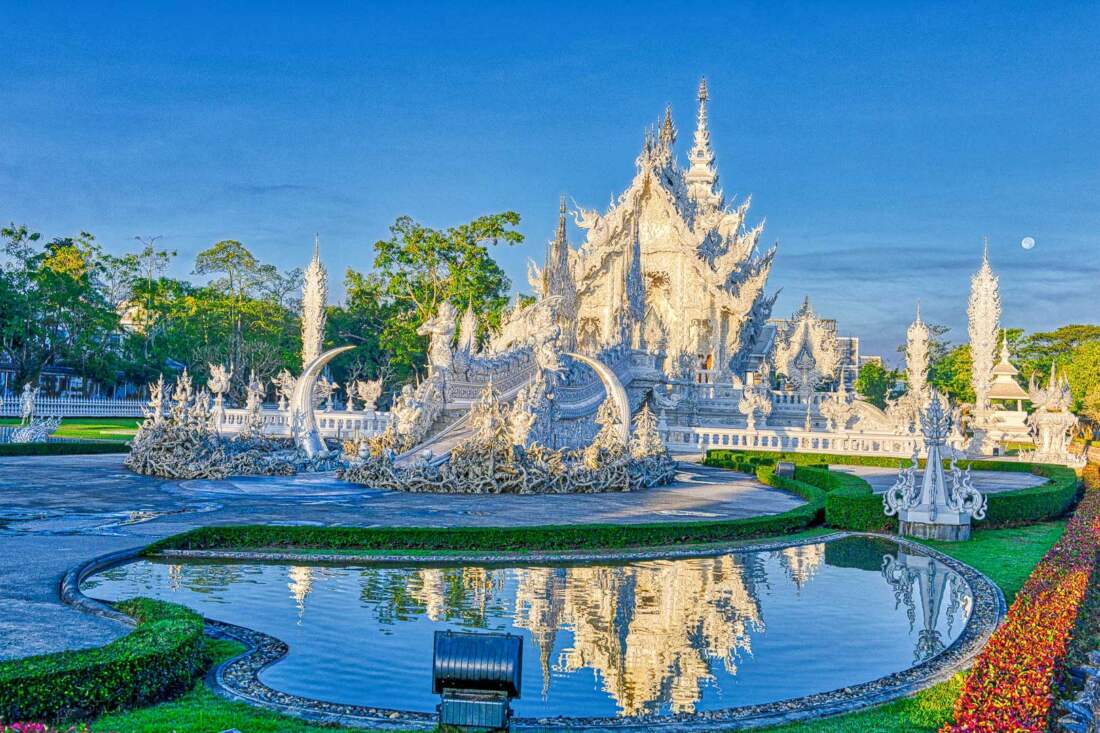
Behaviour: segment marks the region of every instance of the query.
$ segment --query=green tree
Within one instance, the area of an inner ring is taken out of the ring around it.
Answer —
[[[1067,366],[1077,349],[1086,344],[1100,342],[1100,325],[1073,324],[1060,327],[1052,331],[1036,332],[1020,339],[1018,343],[1013,349],[1015,361],[1025,381],[1031,377],[1044,378],[1049,372],[1051,363],[1055,362],[1062,366]]]
[[[11,359],[15,373],[15,384],[36,380],[45,366],[65,364],[87,378],[113,384],[118,374],[118,359],[108,340],[119,324],[117,313],[103,294],[104,254],[92,235],[84,232],[75,237],[57,238],[42,246],[40,235],[15,224],[0,230],[4,243],[5,263],[0,270],[0,348]]]
[[[489,254],[488,247],[501,243],[511,245],[523,242],[523,235],[514,229],[521,219],[514,211],[480,217],[466,224],[439,230],[420,225],[408,217],[400,217],[390,228],[391,238],[375,242],[374,271],[368,276],[369,286],[364,283],[363,297],[377,297],[385,315],[381,328],[379,348],[388,355],[395,371],[409,373],[424,364],[427,339],[416,334],[417,329],[445,302],[450,302],[461,311],[468,306],[478,312],[482,329],[497,327],[506,304],[509,279]]]
[[[1083,417],[1095,424],[1100,424],[1100,340],[1091,340],[1079,344],[1072,352],[1065,367],[1065,372],[1075,399],[1075,409]]]
[[[876,361],[870,361],[861,366],[855,385],[856,389],[863,398],[880,409],[885,408],[887,396],[897,377],[896,373],[887,369]]]
[[[181,360],[201,375],[206,361],[215,361],[234,365],[240,382],[248,377],[246,371],[255,368],[262,377],[269,369],[293,366],[300,347],[296,311],[298,304],[294,296],[301,283],[301,273],[298,269],[282,274],[272,265],[262,263],[238,240],[222,240],[197,255],[194,273],[201,275],[220,275],[203,288],[189,293],[181,306],[201,319],[203,326],[201,340],[192,344]]]
[[[975,396],[971,382],[972,370],[972,360],[969,344],[954,346],[941,358],[931,363],[929,370],[929,383],[942,394],[947,395],[953,402],[974,402]]]

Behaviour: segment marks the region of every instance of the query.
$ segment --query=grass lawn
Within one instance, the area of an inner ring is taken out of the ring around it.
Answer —
[[[60,426],[54,435],[66,438],[104,440],[124,442],[132,438],[141,422],[142,418],[63,418]],[[19,418],[0,418],[0,425],[19,425]]]
[[[264,711],[245,704],[227,701],[214,694],[200,681],[186,694],[172,701],[123,713],[104,716],[91,725],[93,733],[216,733],[223,730],[236,729],[245,733],[331,733],[335,728],[312,725],[300,720]],[[208,645],[217,664],[242,652],[244,647],[233,641],[207,639]]]
[[[199,681],[189,693],[173,701],[129,712],[102,717],[91,726],[94,733],[207,733],[235,728],[243,733],[319,733],[332,732],[334,728],[314,725],[218,698]],[[1018,528],[975,530],[971,542],[961,543],[930,542],[925,543],[968,564],[986,574],[1002,589],[1010,603],[1035,564],[1061,535],[1066,522],[1059,521]],[[964,677],[960,675],[915,695],[864,711],[830,718],[766,729],[769,733],[928,733],[936,730],[949,719]],[[241,647],[233,642],[210,640],[211,648],[219,662],[240,652]],[[815,536],[829,531],[816,528],[780,539]]]

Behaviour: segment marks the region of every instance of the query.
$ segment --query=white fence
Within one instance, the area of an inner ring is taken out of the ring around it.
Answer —
[[[319,433],[324,437],[336,439],[355,436],[371,436],[384,431],[391,421],[389,412],[335,410],[331,411],[315,410],[315,418]],[[291,432],[291,414],[289,410],[266,409],[261,412],[265,434],[276,436],[289,436]],[[227,408],[218,423],[218,428],[221,433],[227,435],[234,435],[243,428],[247,415],[245,409],[235,408]]]
[[[39,416],[54,416],[66,418],[77,417],[142,417],[145,402],[141,400],[91,399],[39,397],[35,401],[35,414]],[[0,417],[21,417],[22,403],[19,395],[0,396]]]
[[[661,429],[661,436],[671,450],[701,452],[711,449],[733,449],[887,456],[909,458],[915,449],[923,451],[923,441],[919,435],[905,436],[851,432],[818,432],[792,428],[758,428],[754,430],[743,428],[669,426]]]

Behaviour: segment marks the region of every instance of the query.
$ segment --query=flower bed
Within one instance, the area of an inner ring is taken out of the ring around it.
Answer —
[[[996,733],[1002,731],[1046,731],[1051,713],[1055,688],[1063,674],[1066,651],[1100,548],[1100,477],[1097,466],[1091,465],[1085,471],[1086,492],[1062,537],[1035,568],[1013,603],[1004,622],[987,644],[967,678],[955,708],[955,722],[944,726],[943,733]]]

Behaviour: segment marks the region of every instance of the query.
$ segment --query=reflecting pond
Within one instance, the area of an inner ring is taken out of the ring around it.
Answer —
[[[142,595],[185,604],[208,617],[264,631],[290,644],[288,657],[260,673],[265,684],[290,693],[337,702],[431,712],[438,700],[431,692],[432,633],[439,628],[514,632],[524,636],[523,695],[513,706],[519,716],[605,716],[696,712],[767,702],[836,689],[898,672],[939,653],[963,631],[973,605],[969,587],[960,576],[935,559],[883,539],[851,537],[830,542],[708,557],[578,565],[398,567],[140,561],[93,576],[82,586],[88,595],[109,601]]]

